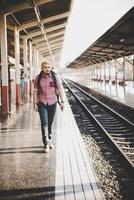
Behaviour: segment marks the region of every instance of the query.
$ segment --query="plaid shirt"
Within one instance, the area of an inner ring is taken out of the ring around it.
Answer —
[[[57,101],[57,95],[56,97],[54,82],[51,75],[47,77],[47,76],[44,75],[41,79],[40,82],[41,89],[42,91],[38,98],[38,102],[39,101],[45,104],[46,106],[46,104],[51,105],[55,104]],[[57,89],[59,93],[62,89],[63,90],[62,84],[61,83],[61,79],[60,81],[59,77],[56,76],[57,84]],[[37,87],[37,83],[38,75],[37,75],[34,81],[34,88],[37,89],[38,89]]]

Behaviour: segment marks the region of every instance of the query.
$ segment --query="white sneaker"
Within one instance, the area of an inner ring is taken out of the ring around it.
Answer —
[[[50,150],[51,149],[54,149],[54,146],[52,142],[50,140],[49,145]]]
[[[49,144],[45,145],[44,149],[44,153],[49,153],[49,145],[47,145]]]

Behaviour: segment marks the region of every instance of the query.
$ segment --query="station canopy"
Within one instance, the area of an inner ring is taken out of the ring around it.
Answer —
[[[0,0],[0,15],[6,14],[8,33],[8,56],[14,57],[15,52],[14,51],[14,31],[15,25],[20,32],[20,38],[24,38],[25,37],[29,40],[31,40],[33,45],[35,45],[38,50],[44,57],[51,56],[60,55],[63,45],[64,38],[65,32],[66,27],[72,4],[72,0]],[[20,39],[21,54],[21,59],[23,63],[23,40]]]
[[[124,16],[99,38],[90,46],[78,57],[71,63],[67,67],[74,68],[78,68],[80,63],[84,64],[80,66],[81,67],[85,65],[91,65],[111,60],[127,56],[134,54],[134,7],[132,7]]]

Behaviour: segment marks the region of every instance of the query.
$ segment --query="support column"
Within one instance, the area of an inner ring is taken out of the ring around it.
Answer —
[[[97,76],[96,74],[97,85],[98,83],[99,76],[98,71],[98,64],[94,64],[96,65],[96,72]]]
[[[109,66],[109,83],[111,80],[111,61],[108,62]]]
[[[6,17],[4,14],[2,17],[1,15],[0,24],[0,31],[1,47],[1,60],[2,76],[2,114],[5,114],[9,112],[9,97],[8,86],[9,88],[8,83],[8,69],[7,52],[7,32],[6,21]]]
[[[36,64],[37,70],[37,74],[40,72],[41,68],[39,56],[39,52],[40,51],[36,50]]]
[[[117,60],[115,58],[115,84],[117,84]]]
[[[91,80],[93,80],[93,72],[94,66],[92,64],[91,75]]]
[[[24,97],[27,98],[28,91],[27,90],[28,85],[27,84],[27,38],[23,38],[23,56],[24,70]]]
[[[96,80],[98,83],[98,69],[97,64],[95,64],[96,68]]]
[[[30,87],[30,97],[32,94],[32,86],[33,72],[32,59],[32,43],[33,42],[29,41],[29,61],[30,67],[29,65],[30,69],[30,72],[29,70],[30,75],[29,73],[30,79],[29,83]]]
[[[123,84],[125,87],[125,59],[123,57]]]
[[[43,60],[42,56],[38,51],[38,56],[37,54],[38,58],[37,61],[38,59],[38,67],[40,71],[41,64]]]
[[[102,70],[101,66],[101,62],[100,64],[100,83],[101,81],[102,75],[101,68]]]
[[[90,64],[88,68],[89,70],[89,80],[91,83],[91,68]]]
[[[15,35],[15,60],[16,76],[16,105],[20,105],[21,101],[21,93],[20,78],[20,50],[19,35],[19,29],[18,31],[16,26],[15,28],[15,33],[14,31]]]
[[[34,79],[37,75],[38,74],[37,69],[37,60],[36,62],[37,58],[37,53],[36,48],[37,47],[33,46],[33,77]]]
[[[93,64],[93,80],[95,80],[95,66]]]
[[[104,82],[106,82],[106,62],[104,62]]]
[[[97,78],[97,77],[96,64],[94,65],[95,73],[95,82]]]

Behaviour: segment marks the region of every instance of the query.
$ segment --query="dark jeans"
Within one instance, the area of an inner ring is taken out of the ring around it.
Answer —
[[[56,108],[56,103],[52,105],[48,105],[48,104],[46,105],[41,102],[39,102],[38,106],[38,110],[41,122],[42,137],[44,145],[46,145],[50,142],[48,141],[51,140],[52,134],[52,124],[54,119]]]

